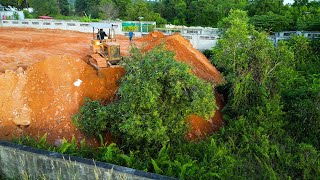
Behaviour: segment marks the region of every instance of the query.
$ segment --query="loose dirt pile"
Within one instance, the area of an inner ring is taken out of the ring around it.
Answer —
[[[119,67],[109,68],[102,71],[98,75],[94,69],[82,60],[63,56],[61,57],[53,57],[35,64],[29,68],[26,72],[22,73],[8,71],[0,77],[1,90],[0,91],[3,96],[1,96],[0,116],[2,128],[9,132],[0,135],[1,139],[9,139],[17,135],[24,133],[34,137],[41,136],[46,133],[49,142],[56,143],[64,138],[71,139],[73,135],[80,141],[84,136],[75,128],[70,120],[70,116],[76,113],[84,102],[85,97],[95,99],[111,101],[114,97],[115,93],[118,88],[117,80],[125,74],[124,68]]]
[[[83,61],[90,53],[89,45],[91,38],[91,34],[68,31],[54,30],[18,29],[0,28],[1,37],[0,43],[0,139],[9,139],[23,135],[30,135],[34,137],[41,136],[47,132],[47,138],[50,143],[58,143],[64,138],[70,140],[73,135],[80,141],[84,136],[81,132],[74,127],[71,121],[71,116],[76,113],[84,102],[84,97],[88,97],[92,99],[98,99],[106,101],[112,101],[119,85],[117,82],[125,73],[123,68],[119,67],[109,68],[98,72]],[[215,84],[223,83],[223,78],[220,74],[199,51],[195,50],[188,41],[177,35],[166,37],[161,33],[151,33],[151,34],[135,41],[138,47],[143,47],[148,50],[159,44],[164,42],[167,48],[175,52],[177,60],[185,62],[191,66],[194,73],[200,77]],[[223,124],[220,110],[216,111],[215,115],[209,122],[197,116],[191,116],[188,121],[192,125],[192,129],[187,136],[191,139],[202,137],[206,134],[210,134],[219,128]],[[121,54],[127,56],[130,48],[129,39],[120,35],[117,40],[121,47]],[[222,107],[219,97],[216,95],[218,105]],[[91,139],[88,144],[97,144],[95,140]]]
[[[186,136],[188,140],[194,140],[201,139],[217,131],[224,125],[222,113],[221,111],[223,107],[223,98],[220,94],[216,93],[215,94],[216,102],[215,102],[219,109],[215,111],[214,116],[209,119],[211,120],[208,121],[201,117],[195,115],[191,115],[188,119],[187,122],[191,125],[191,129],[187,135],[188,136]]]
[[[153,48],[157,46],[162,44],[169,50],[175,53],[175,59],[181,62],[188,64],[192,68],[192,72],[199,77],[203,79],[213,83],[216,85],[223,84],[224,80],[221,74],[209,61],[202,53],[194,48],[190,42],[177,33],[173,35],[169,36],[165,36],[160,32],[154,32],[142,38],[137,40],[138,42],[142,43],[142,47],[146,52]]]
[[[45,30],[36,29],[14,28],[0,28],[0,73],[6,70],[14,70],[19,67],[23,67],[25,69],[35,63],[46,59],[52,56],[65,55],[71,56],[75,58],[85,59],[90,51],[90,44],[92,37],[92,33],[84,33],[72,31],[54,30],[47,29]],[[129,42],[127,37],[122,36],[117,36],[117,41],[120,45],[122,54],[120,55],[128,55]]]

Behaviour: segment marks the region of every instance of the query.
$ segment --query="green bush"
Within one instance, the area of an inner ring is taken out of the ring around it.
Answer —
[[[91,17],[91,14],[87,15],[85,12],[84,15],[80,20],[82,22],[98,22],[102,20],[99,19],[95,19]]]
[[[16,12],[14,12],[13,15],[13,19],[15,20],[19,20],[19,14]]]
[[[289,123],[286,127],[287,131],[300,143],[309,143],[319,149],[320,149],[320,142],[318,137],[320,136],[320,72],[319,65],[320,67],[319,55],[316,49],[312,48],[313,42],[304,37],[294,36],[284,46],[288,46],[294,55],[293,60],[284,62],[285,68],[282,68],[278,75],[281,86],[280,89],[285,113],[286,111],[286,119]]]
[[[320,175],[319,126],[319,95],[320,90],[319,59],[317,47],[310,48],[308,41],[300,37],[296,37],[288,44],[279,43],[278,47],[271,46],[265,35],[247,26],[245,12],[237,11],[224,22],[230,29],[226,29],[226,36],[222,36],[214,53],[214,59],[224,71],[225,76],[228,81],[225,93],[229,96],[226,100],[226,107],[223,111],[226,124],[220,131],[204,140],[196,142],[183,142],[183,136],[186,130],[185,117],[192,113],[202,116],[209,117],[214,108],[211,86],[192,75],[188,66],[176,62],[173,58],[173,54],[161,49],[156,49],[145,54],[139,53],[137,49],[133,49],[134,53],[125,61],[127,74],[123,79],[118,94],[118,101],[104,107],[97,101],[87,102],[76,117],[83,127],[89,125],[96,130],[88,132],[90,134],[107,129],[112,131],[113,136],[117,138],[117,144],[103,145],[96,150],[88,149],[80,147],[79,153],[73,153],[77,149],[75,141],[64,141],[59,148],[48,147],[44,136],[38,141],[26,138],[20,142],[41,148],[47,148],[64,153],[75,154],[107,162],[184,179],[318,179]]]
[[[34,18],[33,14],[28,12],[27,10],[23,10],[24,16],[26,19],[33,19]]]
[[[118,109],[114,117],[110,117],[114,124],[112,134],[120,134],[123,145],[131,146],[138,149],[148,147],[158,149],[169,143],[180,141],[184,136],[187,130],[186,118],[192,114],[196,114],[207,119],[212,116],[216,108],[212,85],[200,79],[191,73],[190,67],[175,60],[172,53],[161,48],[157,48],[143,55],[136,51],[136,54],[132,54],[131,59],[126,60],[126,75],[122,81],[118,93],[119,101],[110,107]]]
[[[77,128],[79,128],[85,135],[91,137],[89,136],[99,135],[102,131],[106,130],[107,122],[105,119],[106,117],[106,113],[107,113],[104,106],[98,101],[91,101],[88,99],[86,99],[84,104],[80,109],[79,113],[78,113],[72,118],[73,122]]]

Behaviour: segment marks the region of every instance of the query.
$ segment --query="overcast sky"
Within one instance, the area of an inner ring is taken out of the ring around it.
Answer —
[[[293,0],[284,0],[284,4],[286,4],[291,3],[291,4],[295,1]]]

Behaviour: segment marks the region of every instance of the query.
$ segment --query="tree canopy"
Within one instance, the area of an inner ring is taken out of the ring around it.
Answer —
[[[306,0],[297,0],[291,5],[284,5],[282,0],[227,0],[165,0],[154,2],[143,0],[65,0],[51,0],[47,1],[29,0],[15,0],[11,1],[7,0],[0,0],[0,4],[7,6],[14,6],[20,9],[31,6],[35,9],[35,14],[48,15],[56,16],[61,15],[67,16],[72,15],[82,16],[86,15],[93,18],[108,19],[136,20],[140,17],[144,17],[143,21],[155,21],[160,25],[168,23],[178,25],[213,27],[217,27],[219,22],[229,14],[230,10],[238,10],[248,11],[249,23],[259,30],[270,32],[289,30],[294,30],[315,31],[320,29],[320,2],[314,1],[309,2]]]
[[[145,146],[149,146],[153,150],[160,150],[161,147],[170,144],[174,144],[184,142],[184,138],[189,128],[186,120],[192,113],[208,119],[212,116],[216,108],[213,90],[213,86],[191,73],[189,66],[178,62],[174,59],[174,54],[161,48],[156,48],[142,55],[137,49],[126,62],[125,68],[127,73],[121,83],[118,93],[119,100],[103,108],[98,108],[95,102],[87,102],[82,111],[76,116],[75,121],[80,128],[85,126],[88,122],[92,121],[92,123],[101,122],[101,125],[88,125],[88,130],[84,129],[91,136],[93,133],[92,129],[98,129],[102,126],[109,129],[115,137],[119,138],[123,143],[131,149],[142,150]],[[100,121],[95,121],[95,116],[99,117]],[[92,107],[90,112],[91,103]],[[91,127],[96,126],[96,128]]]

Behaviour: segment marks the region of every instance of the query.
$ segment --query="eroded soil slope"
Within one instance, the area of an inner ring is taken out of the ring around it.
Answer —
[[[8,71],[4,74],[0,75],[1,94],[5,94],[0,99],[1,104],[0,109],[0,126],[8,132],[0,135],[4,139],[9,139],[19,134],[24,133],[35,137],[47,133],[48,140],[52,143],[56,143],[64,138],[70,139],[74,136],[81,140],[83,136],[73,125],[70,120],[70,116],[77,112],[83,103],[85,97],[108,101],[112,100],[119,86],[118,81],[125,73],[124,69],[120,67],[109,68],[102,71],[98,74],[96,70],[83,61],[77,58],[62,56],[57,57],[52,57],[43,61],[36,63],[30,67],[23,73]]]
[[[194,48],[190,42],[177,33],[170,36],[165,36],[160,32],[153,32],[146,36],[136,41],[140,42],[143,50],[148,51],[153,48],[161,44],[165,46],[169,50],[175,53],[175,60],[188,64],[192,68],[192,72],[196,75],[201,78],[217,85],[224,83],[224,79],[221,74],[209,61],[201,52]]]
[[[56,30],[17,29],[9,28],[0,28],[0,117],[0,139],[10,139],[22,135],[41,136],[46,133],[50,143],[59,143],[63,137],[70,140],[74,135],[79,141],[84,137],[82,133],[73,126],[70,117],[78,111],[84,101],[84,97],[88,97],[105,101],[112,101],[119,85],[118,81],[125,73],[124,69],[120,67],[109,68],[105,70],[98,72],[90,66],[84,61],[90,53],[89,43],[92,37],[90,33],[84,33],[68,31]],[[160,33],[153,33],[148,36],[134,41],[139,48],[150,49],[159,44],[165,42],[168,49],[176,52],[176,59],[190,65],[196,75],[214,84],[218,84],[224,81],[220,74],[199,51],[195,50],[188,41],[177,35],[166,37]],[[203,136],[217,130],[223,124],[220,110],[216,112],[209,122],[197,116],[191,116],[188,121],[192,126],[192,130],[186,136],[191,139]],[[129,55],[128,49],[131,47],[127,38],[122,36],[118,36],[117,41],[121,46],[121,55],[125,56]],[[222,108],[222,103],[219,98],[219,95],[216,95],[218,106]],[[91,144],[98,143],[93,139],[87,141]]]

